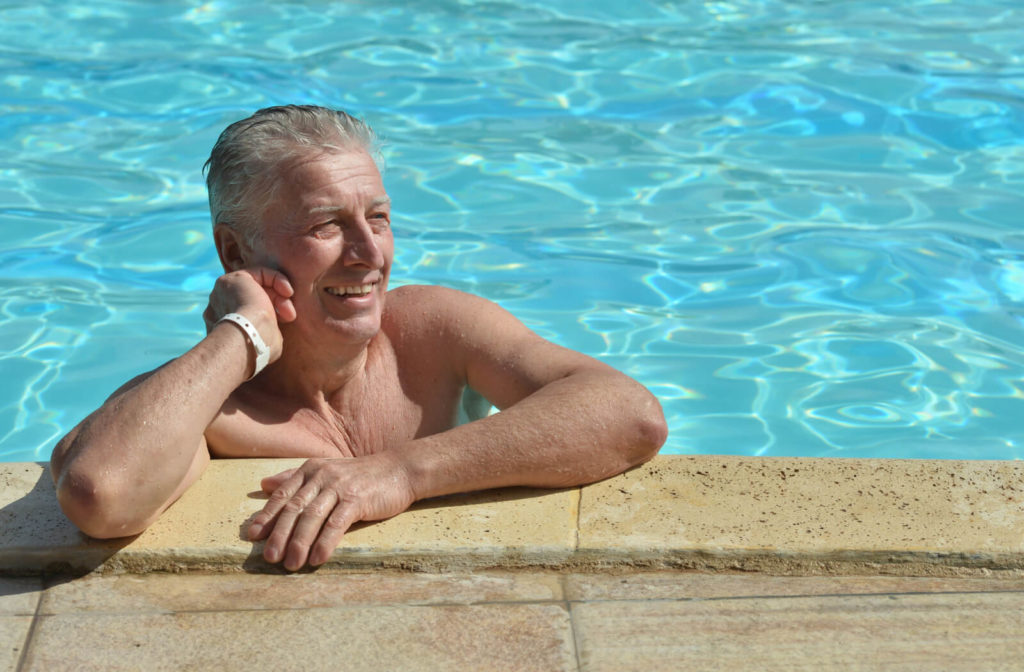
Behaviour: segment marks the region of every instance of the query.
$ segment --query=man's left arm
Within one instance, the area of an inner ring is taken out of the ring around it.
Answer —
[[[337,460],[312,460],[302,467],[264,480],[263,489],[272,494],[266,508],[254,519],[249,538],[269,538],[263,555],[272,563],[283,559],[288,569],[325,563],[350,525],[359,520],[380,520],[405,510],[413,501],[448,494],[507,486],[570,487],[608,478],[651,458],[666,440],[667,430],[660,403],[642,385],[605,364],[540,338],[498,305],[470,294],[424,287],[418,305],[433,317],[446,345],[444,355],[468,385],[488,399],[500,412],[436,435],[420,438],[367,457]]]
[[[455,366],[464,371],[466,383],[502,411],[440,434],[396,447],[410,473],[418,499],[459,492],[515,485],[547,487],[567,487],[590,483],[617,474],[654,456],[668,435],[660,403],[647,389],[631,378],[594,359],[542,339],[498,305],[480,298],[447,290],[451,329],[447,341],[454,344]]]

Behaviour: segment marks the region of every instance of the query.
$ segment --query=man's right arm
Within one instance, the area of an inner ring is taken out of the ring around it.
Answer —
[[[209,328],[207,336],[184,355],[126,384],[59,442],[50,461],[59,503],[68,518],[90,537],[107,538],[135,535],[146,528],[197,479],[210,459],[204,433],[232,392],[253,373],[256,358],[244,332],[235,325],[216,321],[227,312],[239,312],[254,320],[271,348],[271,360],[280,356],[281,342],[273,307],[290,302],[273,292],[274,282],[281,286],[281,275],[259,270],[231,273],[218,280],[205,315]]]
[[[140,533],[198,477],[210,459],[203,433],[229,395],[244,380],[249,357],[243,332],[223,322],[189,352],[118,390],[97,410],[61,440],[50,461],[59,503],[67,516],[85,533],[102,539]]]

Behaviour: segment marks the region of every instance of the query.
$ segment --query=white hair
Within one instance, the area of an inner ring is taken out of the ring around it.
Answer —
[[[251,242],[260,236],[257,223],[275,195],[278,166],[292,159],[309,153],[366,151],[380,168],[382,163],[379,143],[372,129],[364,122],[342,111],[309,105],[288,105],[261,109],[248,118],[233,123],[222,132],[204,166],[208,191],[212,223],[226,225],[245,236]]]

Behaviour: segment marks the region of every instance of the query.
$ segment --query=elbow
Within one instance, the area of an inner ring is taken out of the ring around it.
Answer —
[[[148,521],[137,517],[126,515],[128,507],[118,500],[116,489],[109,484],[102,485],[90,476],[77,473],[72,468],[58,477],[56,493],[59,505],[66,517],[85,534],[96,539],[109,539],[136,535],[146,528]]]
[[[633,431],[634,440],[630,466],[635,466],[648,461],[656,455],[667,439],[668,435],[668,428],[661,405],[652,395],[641,407],[636,414]]]

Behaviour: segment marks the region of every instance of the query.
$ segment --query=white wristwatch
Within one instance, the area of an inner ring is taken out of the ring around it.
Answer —
[[[228,313],[218,320],[218,324],[225,321],[229,321],[239,326],[243,331],[254,348],[256,353],[256,358],[255,369],[249,380],[253,378],[265,368],[269,361],[270,351],[252,322],[243,316],[237,313]]]

